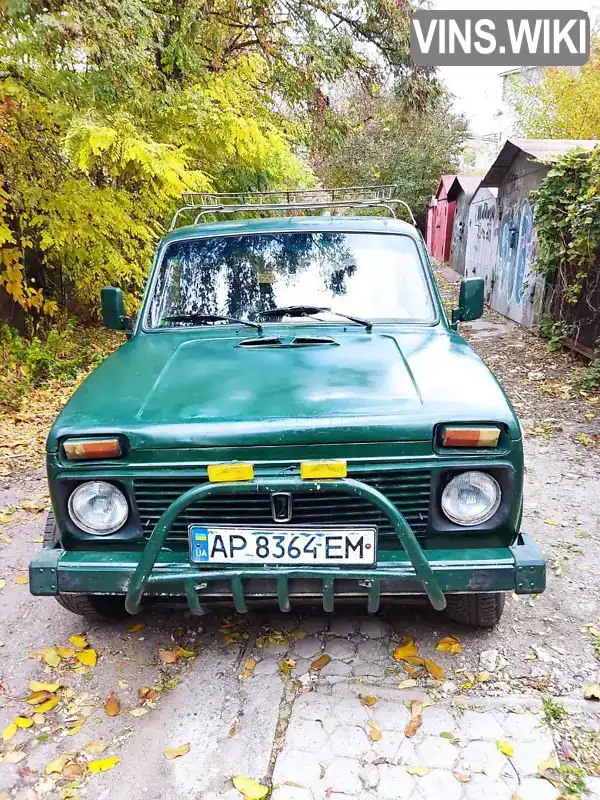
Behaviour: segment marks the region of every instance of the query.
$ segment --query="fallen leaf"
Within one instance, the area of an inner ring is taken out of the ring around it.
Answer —
[[[36,714],[44,714],[52,709],[59,703],[61,698],[59,696],[55,696],[50,699],[36,707]]]
[[[262,785],[254,779],[242,776],[233,776],[233,783],[236,789],[244,796],[245,800],[262,800],[268,795],[268,788]]]
[[[311,664],[311,669],[314,671],[319,671],[325,667],[331,661],[331,657],[327,654],[323,654],[318,658]]]
[[[247,659],[244,663],[244,670],[241,676],[242,679],[247,679],[252,676],[252,674],[257,662],[251,659]]]
[[[158,651],[159,659],[164,663],[169,663],[171,664],[176,663],[179,658],[179,654],[178,649],[170,650],[166,650],[162,649]]]
[[[88,647],[88,643],[86,637],[83,635],[73,635],[69,637],[69,641],[75,648],[83,650]]]
[[[423,663],[432,677],[440,682],[444,682],[445,674],[443,668],[436,663],[432,661],[427,659],[423,659]]]
[[[415,734],[422,725],[422,719],[420,715],[416,717],[411,719],[409,723],[405,726],[405,737],[409,738],[415,735]]]
[[[10,722],[4,729],[2,735],[3,742],[7,742],[17,733],[18,727],[14,722]]]
[[[58,652],[56,648],[47,648],[44,652],[42,658],[45,663],[54,668],[58,667],[61,661],[61,657]]]
[[[72,781],[82,779],[86,774],[88,766],[87,763],[79,763],[75,761],[69,763],[64,767],[62,775],[67,779]]]
[[[403,637],[402,644],[395,649],[393,653],[393,658],[398,661],[406,659],[417,655],[418,650],[413,638],[411,636]]]
[[[0,592],[6,585],[6,580],[1,578],[0,579]]]
[[[149,713],[150,709],[146,706],[141,706],[134,709],[131,709],[129,712],[130,715],[135,717],[139,717]]]
[[[422,676],[424,672],[422,668],[420,667],[416,669],[412,666],[407,663],[403,663],[403,668],[408,675],[412,678],[417,678]]]
[[[141,687],[138,691],[138,696],[141,700],[149,702],[154,702],[159,696],[159,691],[156,689],[148,687]]]
[[[405,689],[412,688],[416,686],[417,686],[417,681],[411,678],[410,678],[403,681],[399,682],[397,688],[401,689]]]
[[[83,749],[88,753],[91,754],[100,754],[108,748],[108,744],[100,740],[93,740],[86,744]]]
[[[33,720],[29,718],[19,716],[13,719],[13,723],[19,728],[28,728],[33,726],[34,724]]]
[[[182,756],[186,754],[190,751],[190,743],[186,743],[175,748],[166,748],[163,750],[164,754],[167,759],[174,759],[178,757]]]
[[[77,652],[75,654],[77,661],[86,666],[91,667],[95,666],[97,662],[97,652],[93,649],[89,648]]]
[[[67,723],[69,730],[67,734],[69,736],[73,736],[77,734],[82,728],[86,721],[86,717],[82,717],[78,719]]]
[[[371,725],[369,733],[369,738],[373,741],[380,741],[382,738],[382,732],[377,728]]]
[[[195,650],[186,649],[178,646],[177,650],[178,656],[187,659],[196,658],[198,654]]]
[[[551,526],[559,526],[560,524],[558,521],[552,518],[546,518],[544,521],[545,524]]]
[[[423,766],[413,766],[405,768],[409,774],[418,776],[423,777],[431,772],[429,767]]]
[[[40,544],[44,542],[44,540],[42,536],[38,537],[36,537],[31,540],[33,544],[34,543],[38,543]]]
[[[143,622],[138,622],[134,624],[129,626],[125,629],[126,633],[135,633],[140,631],[145,627],[145,623]]]
[[[298,640],[303,638],[307,635],[305,631],[299,629],[292,632],[292,638]]]
[[[451,740],[455,738],[453,733],[446,731],[444,731],[440,733],[440,737],[446,739]]]
[[[47,692],[54,693],[60,688],[62,684],[58,683],[47,683],[35,681],[31,680],[29,684],[29,687],[32,693],[39,692]]]
[[[108,696],[105,702],[104,707],[105,711],[108,716],[117,716],[120,712],[120,703],[118,698],[115,692],[111,691]]]
[[[90,761],[87,766],[89,772],[94,773],[105,772],[110,770],[114,768],[120,761],[119,757],[114,756],[103,759]]]
[[[291,670],[295,668],[297,663],[295,659],[287,658],[289,659],[284,659],[278,662],[278,670],[282,677],[287,678],[291,678]]]
[[[508,757],[514,756],[514,748],[509,743],[500,740],[496,742],[497,748],[501,753]]]
[[[65,754],[55,759],[47,764],[45,768],[46,775],[57,774],[61,774],[63,771],[65,766],[72,757],[70,754]]]
[[[417,656],[410,656],[405,659],[411,664],[417,666],[424,666],[432,677],[441,682],[443,682],[445,673],[442,667],[430,660]]]
[[[547,770],[556,769],[560,769],[560,764],[555,754],[552,754],[551,756],[539,764],[538,768],[538,772],[540,776],[544,776],[544,774]]]
[[[414,719],[420,715],[423,708],[423,703],[414,699],[410,704],[411,718]]]
[[[36,690],[26,699],[26,703],[33,705],[39,705],[51,699],[55,696],[53,690],[44,689],[42,690]]]
[[[72,648],[70,648],[63,646],[57,646],[56,651],[62,659],[66,659],[70,658],[74,656],[76,651]]]
[[[21,585],[25,585],[29,583],[29,579],[28,576],[24,575],[19,575],[14,577],[14,582],[17,584]]]
[[[377,701],[377,698],[373,696],[367,696],[359,694],[359,698],[361,705],[369,708],[375,705]]]
[[[444,652],[449,652],[452,654],[457,654],[461,653],[462,649],[459,639],[455,636],[448,636],[440,640],[436,646],[436,650]]]
[[[459,782],[464,783],[468,783],[471,779],[472,778],[468,775],[463,774],[455,771],[453,771],[453,775]]]
[[[485,683],[489,681],[490,677],[489,672],[488,674],[487,670],[476,675],[476,680],[481,683]]]
[[[0,763],[11,764],[16,764],[23,760],[27,755],[25,751],[18,750],[14,750],[1,755],[0,756]],[[0,794],[0,800],[4,796]]]
[[[584,689],[584,698],[587,700],[593,700],[597,701],[600,700],[600,685],[596,684],[594,685],[586,686]]]

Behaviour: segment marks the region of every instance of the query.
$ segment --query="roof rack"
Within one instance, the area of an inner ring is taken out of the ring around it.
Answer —
[[[182,196],[183,205],[175,212],[169,230],[174,230],[181,215],[187,212],[196,212],[194,224],[198,224],[204,215],[218,213],[322,210],[334,208],[385,208],[395,218],[394,206],[401,205],[407,210],[411,223],[416,224],[411,208],[405,201],[394,197],[396,187],[390,184],[371,186],[352,186],[321,189],[302,189],[259,192],[219,193],[185,192]]]

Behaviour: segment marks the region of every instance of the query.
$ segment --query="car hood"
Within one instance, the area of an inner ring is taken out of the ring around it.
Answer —
[[[336,344],[305,347],[238,347],[240,337],[227,332],[173,331],[138,335],[121,347],[90,375],[67,404],[52,428],[48,443],[48,451],[56,451],[60,437],[82,434],[127,434],[133,449],[194,447],[431,440],[435,424],[442,422],[496,422],[505,424],[512,438],[520,438],[518,423],[502,389],[484,363],[458,334],[439,326],[408,329],[402,332],[358,332],[327,327]],[[295,334],[307,335],[306,327],[284,332],[286,342]],[[309,331],[323,336],[323,329]]]

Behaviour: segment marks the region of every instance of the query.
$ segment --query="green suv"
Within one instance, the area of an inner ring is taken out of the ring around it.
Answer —
[[[199,615],[216,603],[232,603],[240,613],[259,601],[277,604],[285,612],[296,602],[318,602],[330,613],[338,601],[355,600],[376,613],[383,601],[421,598],[462,623],[491,626],[501,618],[506,592],[540,593],[545,587],[545,560],[537,544],[522,530],[523,457],[521,431],[513,409],[495,377],[457,331],[458,322],[477,319],[483,313],[483,282],[476,277],[462,281],[459,306],[447,320],[421,234],[413,224],[383,216],[322,214],[325,208],[391,210],[397,202],[388,190],[376,190],[343,200],[288,193],[278,204],[270,197],[189,196],[181,213],[194,215],[193,224],[173,230],[160,242],[136,324],[126,317],[121,290],[107,287],[101,294],[106,326],[127,331],[128,341],[89,376],[56,419],[47,441],[47,468],[53,510],[46,526],[45,546],[30,564],[30,587],[34,595],[51,595],[72,612],[108,616],[137,613],[147,602],[182,602]],[[201,222],[210,211],[213,219],[236,211],[235,220]]]

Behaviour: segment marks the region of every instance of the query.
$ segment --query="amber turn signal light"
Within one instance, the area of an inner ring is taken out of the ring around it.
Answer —
[[[68,460],[81,460],[94,459],[117,458],[123,454],[119,440],[115,439],[72,439],[64,441],[63,448],[66,456]]]
[[[460,427],[458,428],[445,428],[442,438],[442,445],[445,447],[456,447],[474,448],[481,447],[492,448],[498,445],[501,430],[497,427],[467,428]]]

